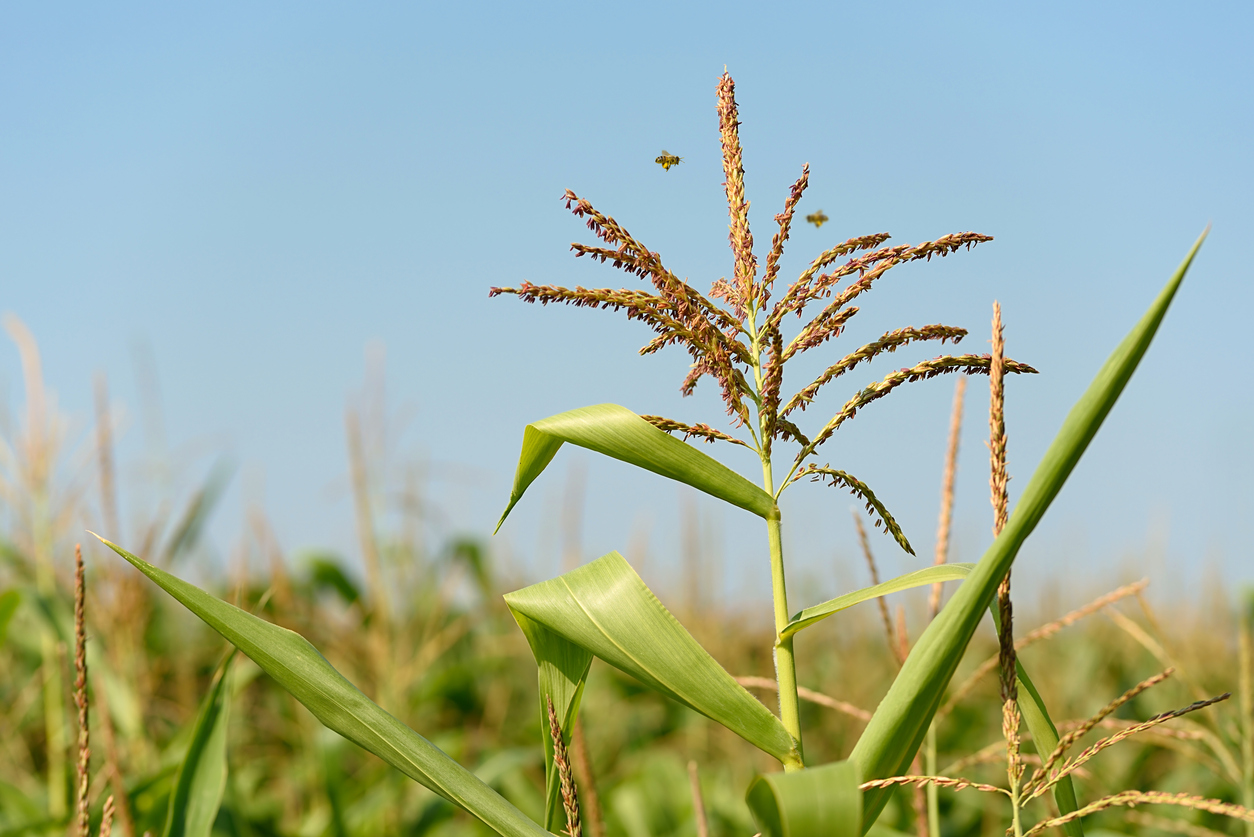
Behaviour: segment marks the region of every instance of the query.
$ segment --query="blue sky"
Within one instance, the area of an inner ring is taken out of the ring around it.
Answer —
[[[1018,566],[1065,579],[1147,571],[1166,583],[1216,565],[1231,579],[1250,580],[1254,454],[1249,332],[1254,197],[1251,8],[1243,4],[1109,4],[685,4],[221,4],[185,5],[4,4],[0,24],[0,308],[20,316],[38,337],[49,383],[81,434],[91,422],[91,376],[105,370],[129,427],[121,443],[128,517],[144,502],[136,465],[145,447],[137,356],[152,358],[171,457],[192,476],[222,453],[240,468],[211,533],[218,553],[229,551],[249,502],[263,502],[286,548],[326,545],[354,554],[342,411],[361,390],[366,346],[386,347],[387,399],[397,418],[396,461],[424,461],[446,530],[486,532],[503,506],[525,422],[604,400],[693,422],[723,417],[712,386],[682,400],[683,353],[636,358],[648,332],[609,313],[534,307],[487,296],[488,286],[521,282],[625,286],[637,280],[570,255],[567,244],[591,236],[556,200],[567,186],[615,217],[700,288],[730,271],[713,84],[726,65],[737,81],[752,222],[762,245],[803,162],[813,174],[802,210],[824,209],[832,222],[795,231],[783,269],[794,276],[819,250],[851,235],[886,230],[905,243],[972,228],[997,238],[973,252],[892,271],[837,347],[849,350],[893,327],[943,322],[971,328],[964,349],[985,352],[992,300],[1003,303],[1010,352],[1043,372],[1010,385],[1010,467],[1022,486],[1069,407],[1208,222],[1214,229],[1145,363]],[[647,576],[662,586],[673,575],[683,492],[617,465],[565,452],[515,513],[499,543],[533,576],[554,571],[554,517],[573,461],[587,468],[587,554],[648,542]],[[829,459],[875,486],[924,555],[930,554],[952,379],[924,383],[869,408],[829,446]],[[798,577],[835,589],[834,564],[854,556],[849,496],[806,484],[784,507]],[[982,379],[972,382],[959,474],[955,557],[974,560],[989,540]],[[734,589],[754,597],[767,586],[763,533],[744,514],[703,504]],[[895,354],[830,394],[805,417],[817,423],[871,378],[937,353],[928,346]],[[0,348],[0,379],[11,405],[22,401],[18,352]],[[883,538],[874,543],[891,571],[917,565]],[[685,159],[667,173],[652,162],[663,147]],[[719,454],[751,475],[753,461]]]

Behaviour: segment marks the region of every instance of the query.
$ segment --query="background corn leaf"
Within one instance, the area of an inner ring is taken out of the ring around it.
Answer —
[[[554,749],[548,723],[547,705],[550,698],[562,729],[564,741],[569,743],[583,690],[592,660],[592,653],[511,607],[511,612],[529,643],[537,664],[539,693],[540,727],[544,748],[546,771],[546,795],[544,825],[550,832],[560,833],[565,825],[565,816],[560,797],[560,784],[553,760]]]
[[[228,604],[138,558],[115,544],[104,542],[251,659],[326,725],[438,794],[470,812],[499,833],[511,837],[544,837],[548,833],[471,773],[417,733],[381,709],[338,672],[299,634],[280,628]]]
[[[965,579],[974,565],[967,563],[953,563],[933,566],[905,574],[873,586],[844,594],[829,601],[803,610],[794,616],[780,634],[781,640],[793,635],[801,630],[855,605],[885,595],[939,582]]]
[[[760,488],[704,453],[658,429],[628,409],[615,404],[601,404],[573,410],[527,425],[509,503],[498,524],[497,530],[529,486],[549,464],[564,442],[574,444],[692,486],[706,493],[765,518],[775,514],[776,505],[772,497]]]
[[[763,837],[856,837],[860,833],[862,814],[862,794],[859,789],[860,780],[856,764],[849,760],[799,771],[758,776],[749,786],[746,800]]]
[[[520,615],[640,680],[644,684],[706,715],[782,762],[798,762],[795,742],[775,715],[735,681],[684,628],[660,602],[621,555],[612,552],[584,566],[556,578],[507,594],[504,598],[517,619]]]
[[[21,596],[19,590],[9,590],[0,595],[0,644],[4,641],[10,621],[16,612],[21,600]]]
[[[179,768],[174,789],[170,797],[163,837],[209,837],[224,795],[227,777],[227,737],[231,691],[227,684],[235,651],[231,652],[217,672],[215,679],[198,712],[187,752]]]
[[[916,754],[944,691],[1000,581],[1008,571],[1018,551],[1053,501],[1135,370],[1150,343],[1206,233],[1205,231],[1141,320],[1112,353],[1080,400],[1075,404],[1023,492],[1007,524],[944,609],[922,634],[850,755],[868,779],[900,775]],[[864,828],[874,822],[887,800],[889,791],[881,789],[866,792],[864,803]]]
[[[106,695],[111,717],[121,732],[129,739],[134,740],[146,734],[145,724],[140,700],[134,684],[116,673],[112,663],[100,644],[89,642],[86,649],[88,668],[92,673],[93,688],[103,688]],[[74,643],[74,617],[69,602],[60,597],[50,597],[40,594],[36,588],[29,587],[24,590],[26,598],[35,606],[35,611],[63,644],[70,646]]]

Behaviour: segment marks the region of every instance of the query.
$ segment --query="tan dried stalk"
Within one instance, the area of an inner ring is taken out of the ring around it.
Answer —
[[[351,479],[359,541],[362,552],[373,609],[379,622],[386,626],[390,621],[390,604],[387,586],[383,578],[373,512],[371,503],[364,442],[362,436],[361,422],[356,411],[349,409],[345,415],[345,424],[350,463]]]
[[[874,524],[877,529],[882,525],[906,553],[913,555],[914,551],[899,525],[885,506],[867,485],[849,473],[826,466],[810,464],[795,473],[791,482],[796,482],[807,477],[813,482],[824,482],[835,488],[847,488],[853,494],[864,502],[867,512],[873,515]],[[861,521],[855,512],[854,517],[862,539],[864,551],[870,560],[870,555]],[[873,571],[874,583],[878,584],[878,574]]]
[[[1062,778],[1069,775],[1082,765],[1102,751],[1132,736],[1150,729],[1162,723],[1226,700],[1230,697],[1230,692],[1215,697],[1195,702],[1185,707],[1160,714],[1146,721],[1120,731],[1095,743],[1067,762],[1059,769],[1034,786],[1032,796],[1038,796],[1052,787]]]
[[[1128,790],[1099,799],[1068,814],[1042,821],[1026,832],[1022,837],[1032,837],[1051,828],[1057,827],[1097,812],[1119,806],[1135,806],[1139,804],[1165,804],[1181,806],[1243,820],[1249,822],[1254,821],[1254,811],[1243,806],[1183,793],[1147,792]]]
[[[824,706],[847,715],[863,722],[869,721],[873,713],[851,703],[833,698],[825,694],[803,687],[798,687],[798,696],[802,699],[815,704]],[[739,676],[734,679],[741,685],[747,688],[758,688],[771,691],[778,691],[778,684],[769,678],[753,676]]]
[[[108,798],[108,803],[113,803],[113,809],[122,827],[123,837],[135,837],[136,833],[125,787],[125,781],[120,766],[119,751],[109,705],[107,689],[99,688],[100,684],[97,680],[96,696],[98,705],[98,715],[105,742],[106,764],[110,784],[114,792]]]
[[[905,610],[903,606],[897,605],[896,614],[895,632],[897,637],[898,645],[897,656],[899,660],[903,661],[908,657],[910,649],[910,642],[908,637],[906,621]]]
[[[103,373],[98,373],[95,379],[95,401],[97,438],[96,442],[100,482],[101,506],[104,523],[112,538],[120,539],[122,535],[119,525],[116,494],[115,473],[113,458],[112,420],[109,404],[107,380]]]
[[[605,837],[605,826],[595,777],[584,731],[582,717],[576,717],[572,739],[576,767],[581,774],[581,781],[583,789],[583,806],[586,810],[586,818],[592,837]]]
[[[1004,760],[1006,751],[1006,745],[1004,739],[992,743],[975,752],[954,761],[937,772],[944,774],[950,774],[961,771],[973,766],[991,763]],[[1041,761],[1039,757],[1031,754],[1022,754],[1021,758],[1025,764],[1032,764],[1039,767]],[[1020,734],[1021,741],[1031,740],[1031,736],[1027,734]]]
[[[956,381],[951,415],[949,433],[942,484],[941,503],[935,549],[934,565],[946,564],[948,557],[953,507],[954,490],[966,381],[966,377],[961,377]],[[932,619],[939,613],[943,586],[940,582],[931,587],[929,599],[929,615]]]
[[[561,728],[550,696],[546,696],[550,734],[553,742],[553,762],[558,773],[563,805],[567,822],[566,834],[570,837],[582,837],[582,826],[579,801]]]
[[[1095,714],[1062,736],[1054,749],[1044,763],[1040,771],[1033,775],[1024,787],[1024,792],[1030,795],[1037,784],[1045,779],[1057,763],[1062,760],[1066,753],[1078,740],[1098,726],[1110,715],[1145,691],[1168,679],[1173,673],[1173,669],[1168,669],[1139,683],[1109,703]]]
[[[914,784],[911,788],[911,794],[915,828],[917,837],[929,837],[930,829],[929,811],[926,791],[937,786],[929,785]],[[922,754],[916,752],[911,764],[911,772],[916,775],[925,773],[922,764]]]
[[[852,515],[858,535],[861,548],[870,574],[872,586],[881,584],[877,565],[867,535],[865,528],[859,515],[854,511]],[[887,641],[891,652],[899,665],[903,662],[901,658],[892,620],[885,597],[881,596],[876,598],[876,602],[882,621]]]
[[[1014,644],[1017,652],[1036,642],[1049,638],[1065,628],[1119,600],[1139,592],[1148,584],[1147,578],[1119,588],[1071,612],[1058,619],[1037,628],[1025,635]],[[998,667],[1000,655],[994,654],[985,660],[957,687],[953,690],[950,697],[937,713],[937,718],[944,718],[967,696],[980,680]]]
[[[697,830],[697,837],[709,837],[709,827],[699,777],[697,762],[691,759],[687,766],[690,782],[690,786],[693,799],[694,814]]]

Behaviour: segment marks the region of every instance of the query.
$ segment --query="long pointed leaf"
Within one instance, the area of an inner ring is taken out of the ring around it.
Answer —
[[[547,832],[467,770],[427,740],[376,705],[328,663],[314,647],[300,635],[271,624],[222,601],[135,556],[107,540],[101,540],[244,653],[327,726],[450,801],[466,810],[506,837],[547,837]]]
[[[776,716],[747,691],[709,655],[658,600],[621,555],[614,551],[584,566],[556,578],[505,595],[506,601],[516,618],[521,615],[659,691],[711,718],[782,762],[800,764],[795,742]]]
[[[546,796],[544,825],[550,832],[560,833],[565,823],[565,815],[560,796],[560,780],[554,762],[554,745],[549,729],[547,706],[551,699],[563,733],[564,742],[569,743],[592,658],[592,653],[517,611],[510,609],[528,641],[537,663],[539,692],[540,726],[544,748],[546,768]]]
[[[187,753],[179,768],[173,792],[170,797],[163,837],[209,837],[224,794],[227,776],[227,736],[230,696],[228,677],[235,652],[233,651],[220,668],[215,679],[198,712]]]
[[[917,752],[942,695],[1000,581],[1008,571],[1018,551],[1055,498],[1140,362],[1206,234],[1203,234],[1144,316],[1113,352],[1083,396],[1072,409],[1024,491],[1008,523],[945,608],[923,633],[851,753],[866,778],[883,778],[902,772]],[[864,801],[864,829],[873,823],[887,800],[888,790],[869,791]]]
[[[795,617],[784,632],[786,636],[851,606],[878,596],[939,581],[965,579],[973,568],[972,564],[955,563],[927,568],[839,597],[821,605],[806,609]],[[1041,696],[1025,670],[1021,660],[1016,659],[1019,685],[1019,704],[1022,715],[1032,735],[1035,749],[1045,759],[1057,745],[1059,736]],[[1068,813],[1078,807],[1073,784],[1069,776],[1059,781],[1053,788],[1054,796],[1061,812]],[[1083,825],[1077,820],[1066,824],[1063,829],[1070,837],[1083,837]],[[989,607],[999,631],[1000,625],[996,609]]]
[[[763,837],[856,837],[860,833],[862,814],[862,795],[859,789],[860,781],[856,762],[844,761],[799,771],[758,776],[749,786],[746,800]]]
[[[509,503],[497,525],[498,529],[529,486],[549,464],[563,443],[574,444],[686,484],[765,518],[777,514],[774,499],[762,489],[699,450],[665,433],[626,408],[612,404],[601,404],[569,411],[527,425]]]
[[[842,595],[822,604],[807,608],[795,615],[780,633],[780,640],[788,638],[801,630],[853,606],[885,595],[935,583],[965,579],[975,565],[967,563],[953,563],[933,566],[902,575],[879,584]]]

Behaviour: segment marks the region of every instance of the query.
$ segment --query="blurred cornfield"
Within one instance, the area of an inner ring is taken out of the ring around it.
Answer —
[[[124,525],[119,521],[114,416],[102,378],[94,427],[75,436],[44,390],[35,340],[16,319],[5,323],[23,358],[26,403],[0,430],[0,834],[66,834],[70,828],[76,723],[71,695],[73,548],[88,528],[122,537],[137,553],[312,641],[351,682],[537,819],[543,815],[544,768],[533,659],[500,595],[529,581],[494,559],[488,540],[468,537],[431,545],[419,484],[379,439],[378,405],[364,404],[346,415],[346,457],[360,543],[357,561],[329,553],[284,554],[260,509],[254,511],[220,571],[202,566],[200,536],[230,473],[215,467],[199,485],[155,477]],[[1175,676],[1125,705],[1099,733],[1212,694],[1231,691],[1240,697],[1172,723],[1101,754],[1076,776],[1081,800],[1126,788],[1193,793],[1249,805],[1254,761],[1249,738],[1248,628],[1231,591],[1214,584],[1185,601],[1159,591],[1157,611],[1136,578],[1117,578],[1106,588],[1017,592],[1019,638],[1118,587],[1119,594],[1021,651],[1056,720],[1083,719],[1149,675],[1174,666]],[[228,649],[219,637],[106,550],[92,543],[88,555],[87,617],[93,693],[92,798],[96,816],[107,792],[124,799],[115,829],[127,836],[161,832],[173,782],[203,695]],[[406,835],[488,833],[482,824],[331,733],[245,658],[232,669],[228,781],[215,835]],[[575,771],[593,837],[698,836],[693,779],[699,784],[710,835],[748,837],[756,831],[740,793],[755,772],[779,769],[770,758],[714,723],[597,662],[588,683],[575,744]],[[926,620],[927,594],[892,598],[883,615],[870,603],[814,629],[799,644],[808,757],[815,764],[845,757],[897,671],[897,657],[886,634]],[[687,564],[665,604],[723,665],[772,706],[771,616],[717,601],[719,562],[695,524],[679,550]],[[938,726],[938,771],[996,783],[1005,778],[996,673],[969,680],[997,650],[991,627],[974,642],[949,694],[959,696]],[[1244,825],[1198,811],[1113,809],[1086,819],[1089,833],[1235,835]],[[1003,809],[978,793],[939,791],[941,836],[999,835],[1006,827]],[[911,789],[901,790],[876,827],[882,833],[922,834]],[[865,563],[831,569],[865,584]],[[570,537],[564,562],[587,560]],[[565,503],[579,505],[579,480],[573,479]]]

